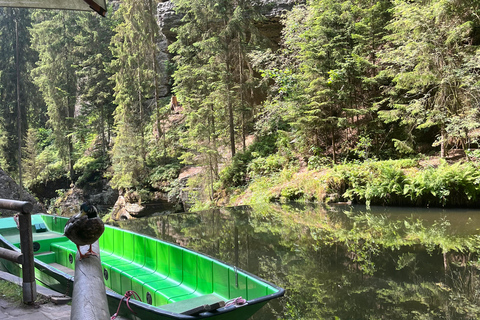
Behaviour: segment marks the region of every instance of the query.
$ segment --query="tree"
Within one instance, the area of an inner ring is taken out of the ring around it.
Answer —
[[[390,44],[381,57],[386,67],[386,73],[392,77],[394,85],[388,93],[395,97],[392,100],[393,110],[381,113],[387,121],[397,121],[413,129],[435,128],[438,133],[436,144],[441,146],[441,158],[446,156],[447,139],[458,138],[465,141],[470,130],[479,126],[477,106],[478,97],[478,61],[475,54],[478,44],[473,42],[474,31],[479,22],[478,16],[479,4],[475,0],[462,3],[455,1],[404,1],[396,0],[393,20],[389,27],[392,33],[388,38]]]
[[[254,22],[260,19],[255,2],[223,0],[219,2],[210,0],[191,1],[175,0],[176,11],[184,15],[182,24],[177,30],[177,41],[168,48],[177,55],[174,59],[177,68],[173,76],[175,82],[174,89],[185,109],[189,130],[185,142],[190,151],[184,158],[196,158],[201,165],[208,165],[211,185],[218,174],[218,166],[220,159],[219,148],[224,145],[228,146],[232,157],[236,152],[237,135],[241,136],[245,147],[245,136],[254,113],[253,104],[255,79],[249,54],[252,49],[263,45]]]
[[[40,152],[39,148],[38,137],[36,129],[30,128],[27,132],[25,144],[23,151],[23,165],[25,177],[26,181],[32,181],[36,179],[40,174],[42,168],[45,164],[38,160],[38,156]]]
[[[76,66],[76,73],[80,83],[78,95],[78,100],[82,104],[77,116],[78,120],[76,123],[76,131],[80,141],[90,141],[92,138],[96,144],[100,146],[99,155],[106,160],[113,122],[113,113],[115,106],[113,103],[113,84],[110,78],[112,75],[106,67],[111,61],[113,56],[109,46],[111,38],[113,37],[114,19],[106,19],[95,14],[83,14],[77,16],[77,21],[79,28],[79,33],[75,37],[75,46],[76,58],[78,62]],[[89,134],[95,137],[88,139]],[[87,145],[82,149],[92,147]]]
[[[73,53],[75,48],[74,37],[78,32],[78,27],[75,21],[75,13],[67,11],[44,11],[35,11],[34,15],[35,21],[31,30],[33,48],[39,53],[39,61],[36,68],[32,72],[36,83],[43,95],[44,100],[47,106],[48,124],[52,127],[56,146],[62,159],[67,165],[71,180],[73,181],[74,153],[73,155],[74,114],[77,95],[77,78],[74,66],[76,62]]]
[[[112,39],[111,46],[114,57],[111,66],[114,72],[112,79],[115,83],[114,92],[116,108],[115,113],[115,142],[112,152],[112,162],[114,171],[112,179],[112,186],[119,188],[127,188],[139,186],[146,175],[147,142],[145,136],[145,132],[151,108],[149,108],[150,102],[155,108],[159,108],[158,103],[157,73],[159,73],[155,51],[157,50],[155,40],[158,33],[158,26],[154,18],[155,6],[153,0],[138,1],[134,0],[123,1],[115,15],[123,21],[115,27],[115,35]]]
[[[29,10],[24,9],[0,8],[0,57],[0,102],[3,106],[0,110],[0,118],[1,134],[4,136],[0,152],[2,160],[2,168],[14,176],[19,174],[18,155],[17,148],[23,144],[28,125],[38,125],[44,123],[44,103],[34,85],[30,72],[37,58],[35,52],[31,49],[30,38],[28,30],[31,24],[31,15]],[[18,41],[15,40],[18,33]]]
[[[288,62],[279,69],[271,70],[265,74],[273,75],[275,80],[284,83],[278,88],[283,92],[288,88],[288,94],[279,95],[275,98],[288,103],[283,116],[296,132],[297,148],[317,156],[319,150],[326,150],[332,157],[333,163],[337,162],[338,152],[344,148],[348,150],[355,148],[359,136],[372,134],[371,129],[379,126],[376,116],[377,103],[381,101],[380,90],[382,79],[379,75],[379,62],[375,52],[385,44],[383,37],[386,33],[385,27],[390,18],[388,11],[391,2],[386,0],[374,1],[361,0],[353,1],[329,0],[310,1],[306,6],[299,6],[286,16],[283,38],[283,51],[287,58],[281,57]],[[376,136],[380,134],[373,132]]]

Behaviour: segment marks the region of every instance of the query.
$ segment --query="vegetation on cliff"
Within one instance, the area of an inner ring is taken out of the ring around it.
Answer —
[[[233,203],[283,199],[312,201],[354,201],[392,205],[398,204],[442,206],[475,204],[478,199],[476,165],[480,116],[478,112],[480,69],[477,50],[480,43],[480,6],[477,1],[315,0],[296,6],[284,16],[280,43],[271,44],[258,27],[265,21],[257,9],[265,5],[255,1],[173,0],[177,13],[182,16],[182,24],[175,29],[176,39],[167,49],[174,58],[159,63],[161,53],[157,44],[164,40],[156,18],[157,0],[121,1],[117,10],[105,19],[89,13],[2,8],[0,18],[0,99],[5,107],[0,114],[0,134],[5,138],[0,146],[1,166],[18,180],[21,172],[25,185],[33,191],[53,180],[62,180],[91,191],[106,181],[114,188],[146,195],[160,190],[174,197],[186,192],[198,208],[207,204],[224,204],[233,193]],[[435,154],[446,159],[453,149],[461,149],[467,162],[448,166],[444,161],[431,167],[422,166],[422,160]],[[203,169],[185,185],[178,178],[183,169],[194,166]],[[22,93],[18,102],[15,87],[17,65],[20,73]],[[159,82],[170,78],[171,93],[161,93]],[[20,43],[12,41],[17,20]],[[17,45],[21,56],[16,62],[14,50]],[[17,166],[21,157],[23,171]],[[17,101],[23,111],[18,114]]]

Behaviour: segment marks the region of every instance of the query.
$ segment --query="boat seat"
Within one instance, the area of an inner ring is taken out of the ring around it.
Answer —
[[[75,253],[77,250],[77,249],[76,245],[72,242],[68,240],[68,241],[59,242],[55,242],[51,244],[51,247],[56,248],[62,249],[71,253]]]
[[[170,312],[183,314],[188,315],[195,315],[202,312],[215,310],[225,306],[225,301],[217,295],[213,294],[210,294],[171,303],[166,305],[158,306],[162,309]]]
[[[148,255],[142,260],[121,262],[122,258],[112,254],[106,259],[101,259],[104,272],[107,276],[105,280],[106,285],[118,293],[122,293],[128,290],[133,290],[139,294],[142,300],[146,301],[150,295],[152,304],[158,306],[202,295],[198,290],[197,277],[189,272],[184,270],[182,266],[187,263],[193,265],[190,269],[196,272],[197,268],[196,264],[197,258],[197,254],[167,245],[164,257],[155,255],[156,263],[148,263]],[[170,261],[169,267],[162,263],[162,260]]]
[[[77,252],[76,246],[72,241],[66,240],[68,241],[56,242],[50,244],[51,251],[55,253],[56,261],[63,266],[68,267],[73,269],[75,264],[75,256]]]

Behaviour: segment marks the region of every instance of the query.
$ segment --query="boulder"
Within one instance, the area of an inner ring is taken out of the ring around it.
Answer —
[[[33,203],[33,209],[32,213],[42,213],[46,212],[44,205],[38,202],[32,195],[22,188],[4,171],[0,168],[0,198],[4,199],[26,201]],[[9,210],[0,210],[2,217],[12,216],[17,212]]]

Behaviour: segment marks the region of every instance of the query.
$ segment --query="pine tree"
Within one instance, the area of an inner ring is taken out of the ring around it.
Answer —
[[[23,166],[25,178],[27,182],[35,180],[40,174],[43,168],[46,164],[41,162],[38,156],[40,152],[39,147],[37,131],[36,129],[30,128],[27,132],[24,149],[23,150]]]
[[[283,58],[286,63],[279,69],[268,70],[264,72],[279,83],[278,90],[289,93],[274,95],[278,105],[287,105],[282,110],[282,117],[293,127],[296,134],[297,148],[311,154],[316,155],[322,150],[331,155],[334,163],[338,160],[337,152],[342,149],[347,151],[355,148],[361,135],[374,135],[377,141],[385,136],[375,113],[381,100],[380,89],[383,84],[383,77],[379,75],[380,65],[376,52],[385,44],[386,25],[390,19],[389,10],[391,3],[387,0],[374,1],[368,0],[347,1],[337,0],[318,0],[296,8],[289,13],[285,21]]]
[[[354,17],[351,3],[337,0],[324,0],[312,2],[304,31],[299,38],[299,52],[301,79],[303,94],[300,98],[303,102],[295,112],[295,118],[291,124],[303,132],[306,143],[316,149],[325,149],[330,147],[333,163],[337,161],[336,156],[338,148],[337,142],[340,138],[341,130],[345,128],[347,121],[346,109],[353,109],[358,102],[356,91],[359,86],[361,71],[356,57],[352,55],[355,45],[352,35],[354,24]]]
[[[238,137],[242,137],[243,146],[245,146],[245,137],[254,114],[253,105],[253,89],[255,80],[249,55],[251,49],[263,45],[254,21],[262,19],[255,10],[257,4],[253,2],[224,0],[219,2],[210,0],[191,1],[177,0],[175,3],[177,12],[184,14],[183,23],[177,30],[177,41],[168,48],[176,54],[175,60],[177,69],[174,74],[175,92],[185,109],[189,131],[184,141],[191,152],[184,155],[185,159],[197,158],[199,163],[208,167],[211,183],[218,176],[218,164],[220,160],[219,148],[225,145],[229,147],[232,156],[236,154]]]
[[[39,61],[32,73],[35,78],[35,82],[40,89],[47,106],[48,124],[52,127],[55,140],[55,144],[58,149],[60,158],[66,163],[72,181],[73,179],[74,153],[73,146],[74,122],[74,114],[77,95],[77,78],[74,67],[75,61],[74,51],[75,47],[74,37],[78,32],[78,27],[75,21],[75,13],[67,11],[45,11],[38,11],[34,14],[35,20],[31,30],[33,47],[39,54]]]
[[[36,55],[30,47],[30,38],[28,30],[31,24],[31,15],[29,10],[25,9],[0,8],[0,57],[0,101],[1,105],[0,114],[1,131],[3,136],[0,152],[0,158],[2,158],[2,168],[14,176],[18,175],[19,170],[18,163],[18,156],[19,138],[23,145],[26,133],[29,124],[40,125],[45,121],[43,114],[45,113],[43,101],[33,83],[30,72],[37,59]],[[17,97],[17,66],[18,68],[18,79],[19,89],[18,93],[19,101]],[[20,107],[21,119],[18,123],[18,107]],[[18,44],[18,61],[16,61],[17,49]],[[15,38],[18,33],[18,43]],[[19,135],[19,122],[20,124],[20,138]]]
[[[103,158],[104,162],[107,158],[107,154],[113,123],[113,114],[115,107],[113,103],[113,84],[110,78],[112,75],[106,67],[111,61],[113,57],[109,46],[112,37],[115,20],[103,18],[95,14],[82,14],[77,16],[77,22],[81,32],[75,36],[75,45],[76,59],[78,63],[76,66],[76,74],[79,80],[79,84],[78,101],[82,104],[77,116],[76,129],[79,141],[89,141],[88,137],[93,135],[94,143],[100,146],[98,155]],[[92,146],[86,145],[83,149],[87,148]]]
[[[145,129],[152,109],[148,107],[152,98],[154,107],[158,109],[157,72],[158,74],[155,51],[157,50],[155,40],[158,33],[158,26],[154,18],[155,8],[154,1],[150,0],[139,1],[133,0],[123,1],[115,15],[123,21],[114,29],[116,33],[110,45],[115,58],[110,65],[114,71],[112,78],[115,82],[115,102],[117,106],[115,112],[115,142],[112,152],[112,161],[114,172],[112,179],[112,186],[119,188],[138,187],[147,173],[146,167],[147,145]]]
[[[391,45],[382,56],[383,62],[387,67],[386,74],[392,77],[395,87],[389,92],[393,97],[393,111],[383,113],[383,117],[389,121],[398,121],[412,130],[434,129],[438,132],[437,141],[441,148],[440,156],[445,157],[448,138],[467,140],[469,131],[479,125],[476,102],[479,94],[477,83],[479,79],[477,72],[471,72],[479,68],[475,53],[477,46],[473,41],[474,29],[478,24],[479,3],[475,1],[443,1],[395,1],[394,18],[389,28],[393,34],[388,38]]]

